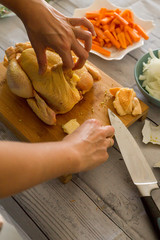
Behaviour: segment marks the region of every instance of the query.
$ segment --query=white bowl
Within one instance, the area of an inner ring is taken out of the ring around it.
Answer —
[[[109,57],[107,57],[95,51],[91,50],[92,53],[106,60],[121,60],[125,55],[131,51],[140,47],[144,44],[144,40],[142,37],[141,40],[138,42],[134,43],[126,48],[127,49],[121,49],[119,50],[114,47],[107,49],[108,48],[103,48],[108,50],[111,52],[111,56]],[[100,9],[102,7],[104,7],[108,9],[116,9],[118,8],[123,11],[126,8],[122,8],[118,6],[112,4],[107,0],[95,0],[89,7],[85,8],[81,8],[75,9],[73,17],[84,17],[86,12],[92,11],[96,11]],[[134,22],[140,25],[145,31],[148,35],[151,32],[154,27],[155,26],[153,21],[149,20],[149,21],[138,18],[134,13]]]

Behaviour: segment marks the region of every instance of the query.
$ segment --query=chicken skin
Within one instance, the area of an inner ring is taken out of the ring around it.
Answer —
[[[36,56],[34,50],[29,42],[25,43],[20,43],[15,45],[15,47],[9,47],[6,51],[6,55],[4,59],[4,64],[7,68],[7,83],[11,91],[16,95],[23,98],[26,98],[27,102],[31,108],[40,119],[44,122],[49,125],[56,125],[56,114],[63,114],[69,111],[83,98],[83,94],[87,92],[92,88],[94,80],[100,80],[101,77],[97,69],[96,69],[91,65],[87,62],[82,68],[77,70],[73,70],[63,71],[63,66],[61,57],[57,53],[50,49],[46,49],[47,63],[47,68],[46,72],[42,76],[38,72],[38,65]],[[73,54],[73,61],[76,62],[78,58]]]

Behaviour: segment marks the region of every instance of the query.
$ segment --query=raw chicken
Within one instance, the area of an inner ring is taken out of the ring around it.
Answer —
[[[27,43],[18,43],[15,47],[11,47],[6,50],[6,55],[4,59],[4,64],[7,68],[7,82],[9,87],[12,92],[18,96],[22,97],[26,99],[29,105],[39,118],[47,124],[52,125],[56,125],[56,114],[63,114],[71,110],[82,98],[84,93],[88,92],[92,88],[93,84],[93,80],[100,80],[100,75],[97,69],[96,69],[87,62],[81,69],[73,71],[69,70],[64,72],[62,66],[62,61],[60,57],[57,53],[50,49],[46,49],[47,63],[47,70],[43,75],[39,75],[38,70],[38,65],[36,55],[31,45],[28,41]],[[76,62],[77,58],[73,53],[73,61]]]

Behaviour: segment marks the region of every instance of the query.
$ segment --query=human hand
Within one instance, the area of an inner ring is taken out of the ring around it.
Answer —
[[[69,144],[69,148],[73,150],[71,152],[72,154],[74,151],[74,156],[76,160],[75,168],[72,173],[74,173],[88,170],[96,167],[101,164],[107,160],[109,156],[107,150],[109,147],[113,146],[114,142],[113,138],[112,138],[114,134],[114,129],[111,125],[105,126],[101,126],[100,122],[99,121],[94,119],[91,119],[86,121],[78,128],[71,134],[65,137],[63,140]]]
[[[70,18],[66,17],[53,8],[51,5],[42,0],[37,2],[35,1],[30,1],[26,4],[30,6],[31,11],[29,15],[29,9],[19,14],[24,24],[28,34],[28,36],[34,49],[35,50],[39,66],[39,73],[43,74],[46,70],[47,62],[45,51],[48,47],[54,50],[61,56],[63,63],[63,68],[66,69],[72,68],[76,69],[82,67],[88,57],[88,54],[91,48],[92,42],[92,35],[95,35],[94,28],[92,24],[85,18]],[[72,59],[71,50],[78,56],[78,60],[75,67]],[[84,30],[76,26],[80,26],[82,25],[89,29],[88,31]],[[79,43],[78,39],[84,40],[84,47]],[[37,4],[34,6],[35,2]]]

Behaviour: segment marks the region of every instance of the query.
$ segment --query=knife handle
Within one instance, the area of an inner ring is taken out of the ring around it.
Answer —
[[[158,235],[159,238],[160,236],[160,212],[157,206],[151,196],[146,196],[144,197],[145,196],[141,197],[141,200],[145,209],[146,212],[150,219],[153,226],[155,230]]]

